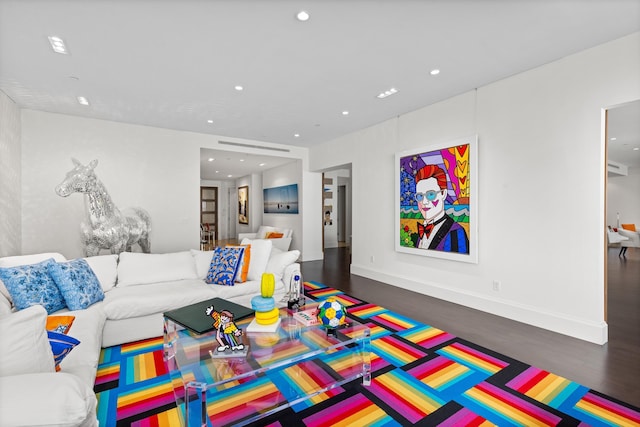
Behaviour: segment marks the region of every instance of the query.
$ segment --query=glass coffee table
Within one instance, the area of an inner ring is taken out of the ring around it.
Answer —
[[[242,339],[247,351],[229,355],[217,353],[216,331],[200,334],[185,329],[165,316],[165,358],[172,378],[178,385],[180,380],[185,387],[174,387],[178,406],[184,405],[186,425],[193,426],[219,425],[245,425],[289,407],[295,410],[323,400],[337,393],[342,384],[361,378],[364,385],[369,385],[371,380],[370,340],[370,328],[352,319],[334,331],[330,331],[319,325],[306,326],[294,318],[288,309],[282,308],[280,312],[281,325],[273,332],[245,332],[246,327],[253,321],[251,317],[234,322],[243,330]],[[304,308],[312,308],[314,303]]]

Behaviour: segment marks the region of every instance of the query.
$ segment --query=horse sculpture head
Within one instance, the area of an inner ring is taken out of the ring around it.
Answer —
[[[65,179],[60,184],[56,186],[55,190],[58,195],[62,197],[66,197],[73,193],[89,193],[95,189],[97,179],[94,170],[98,163],[98,160],[93,160],[86,166],[82,165],[78,160],[72,159],[74,166],[66,175]]]

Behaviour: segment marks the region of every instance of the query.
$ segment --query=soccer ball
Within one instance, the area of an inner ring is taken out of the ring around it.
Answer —
[[[335,328],[344,323],[345,323],[347,310],[336,298],[330,297],[318,305],[318,312],[317,316],[322,325],[332,328]]]

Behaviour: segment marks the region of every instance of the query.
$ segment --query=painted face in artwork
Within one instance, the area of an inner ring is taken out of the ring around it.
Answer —
[[[435,178],[432,177],[427,179],[421,180],[416,184],[416,199],[420,211],[426,222],[430,222],[441,217],[444,213],[444,203],[446,196],[446,190],[441,190]]]

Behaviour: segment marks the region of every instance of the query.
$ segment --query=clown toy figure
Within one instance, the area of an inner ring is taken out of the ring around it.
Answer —
[[[242,334],[242,330],[236,326],[233,320],[234,317],[232,313],[226,310],[219,312],[215,311],[213,306],[211,306],[206,309],[206,315],[212,317],[214,321],[213,325],[216,329],[216,339],[220,345],[217,349],[218,352],[223,352],[228,349],[235,351],[244,349],[244,345],[239,338]]]

